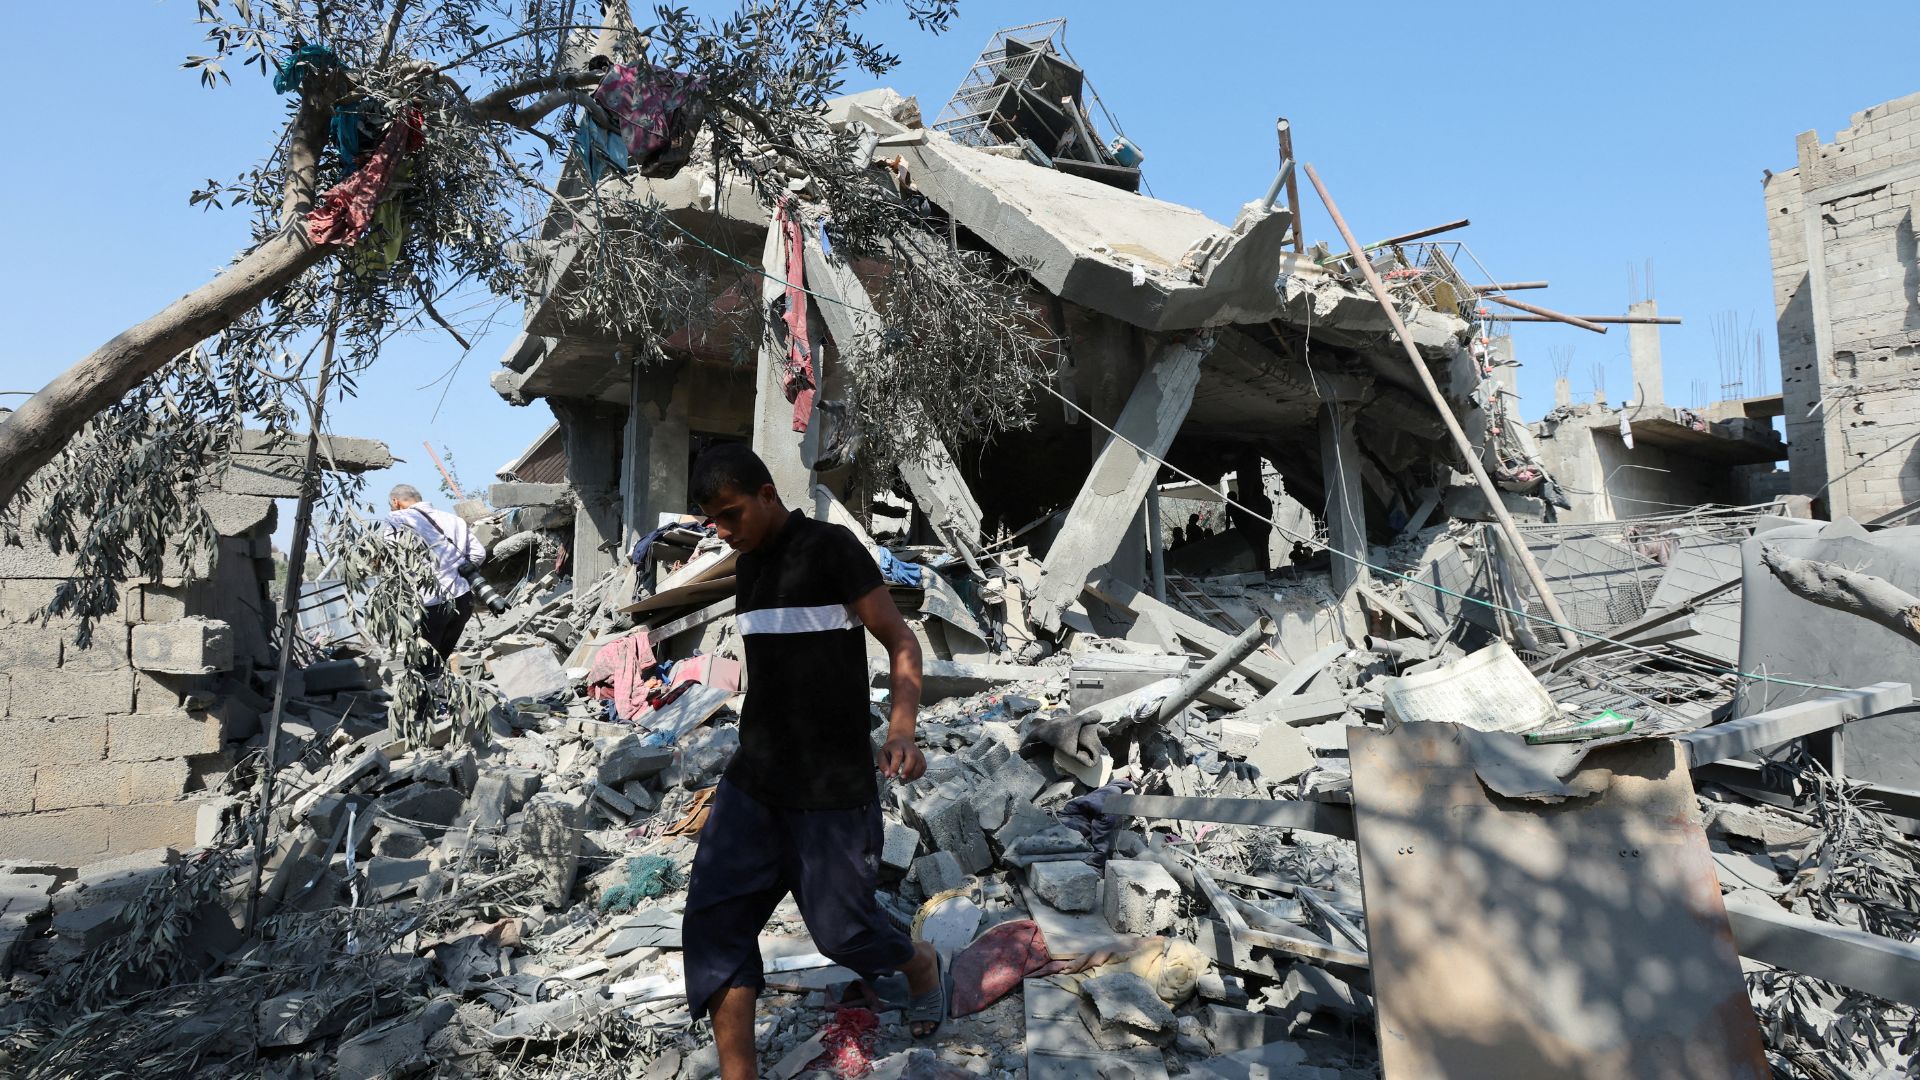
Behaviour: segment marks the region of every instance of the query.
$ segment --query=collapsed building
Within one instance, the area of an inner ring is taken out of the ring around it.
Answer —
[[[690,461],[715,441],[750,442],[789,504],[847,526],[868,546],[924,647],[923,777],[883,795],[882,905],[953,961],[955,1015],[919,1048],[898,1021],[905,983],[882,978],[858,999],[785,901],[761,941],[770,981],[755,1039],[768,1076],[1358,1079],[1367,1076],[1897,1076],[1920,998],[1911,882],[1920,876],[1908,721],[1920,649],[1896,606],[1865,617],[1833,596],[1920,592],[1912,530],[1817,518],[1759,478],[1784,451],[1763,401],[1693,418],[1660,405],[1656,355],[1631,408],[1594,416],[1565,401],[1549,433],[1519,423],[1506,348],[1449,248],[1404,237],[1342,255],[1299,237],[1291,162],[1231,225],[1141,194],[1142,149],[1112,126],[1053,23],[997,34],[933,128],[912,100],[882,89],[832,102],[829,115],[960,243],[1023,271],[1054,347],[1034,426],[982,445],[942,446],[882,477],[834,443],[836,395],[875,324],[870,297],[886,267],[842,260],[802,198],[796,230],[713,169],[599,178],[646,193],[718,263],[710,305],[800,303],[811,326],[819,394],[801,416],[780,386],[780,344],[701,330],[660,342],[668,363],[644,366],[578,314],[579,262],[556,228],[550,277],[493,382],[510,403],[547,402],[558,422],[502,470],[488,507],[465,505],[510,607],[469,627],[457,664],[485,680],[489,708],[401,738],[337,586],[315,581],[281,755],[263,766],[264,732],[243,743],[195,847],[168,838],[118,860],[41,851],[0,874],[0,918],[18,999],[0,1012],[1,1032],[83,971],[138,975],[144,1023],[120,1026],[113,1048],[148,1069],[221,1075],[612,1074],[703,1080],[719,1067],[709,1032],[689,1020],[679,955],[684,885],[715,780],[738,744],[739,642],[732,625],[733,555],[686,504]],[[1623,432],[1695,487],[1627,488],[1589,474],[1615,468]],[[255,852],[240,814],[271,770],[289,794]],[[0,1038],[0,1063],[72,1045],[66,1033],[27,1047]],[[250,860],[262,868],[258,899],[218,875]],[[169,967],[159,979],[144,936],[160,925]],[[235,932],[255,909],[273,934]]]

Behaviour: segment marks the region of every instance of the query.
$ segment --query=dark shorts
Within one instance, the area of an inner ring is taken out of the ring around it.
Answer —
[[[758,938],[777,905],[792,892],[818,952],[866,979],[893,973],[913,958],[912,941],[879,906],[875,898],[883,831],[878,802],[842,810],[795,810],[767,807],[724,779],[718,785],[693,865],[682,930],[688,1004],[695,1020],[702,1016],[714,995],[730,987],[765,988]]]

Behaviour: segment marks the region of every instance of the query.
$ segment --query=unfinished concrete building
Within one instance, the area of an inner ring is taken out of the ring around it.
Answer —
[[[1796,167],[1767,175],[1764,183],[1792,490],[1815,499],[1827,517],[1869,521],[1920,500],[1920,302],[1920,242],[1916,241],[1915,207],[1920,203],[1920,93],[1865,109],[1827,144],[1812,130],[1798,135]]]

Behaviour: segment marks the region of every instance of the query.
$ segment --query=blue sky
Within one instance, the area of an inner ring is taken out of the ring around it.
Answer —
[[[1803,3],[1538,4],[1489,9],[1430,4],[1048,3],[966,2],[952,32],[934,38],[906,28],[896,9],[882,6],[871,24],[905,60],[887,83],[919,98],[930,121],[995,28],[1065,15],[1068,45],[1130,137],[1147,152],[1146,175],[1158,197],[1199,207],[1224,223],[1272,179],[1274,117],[1291,118],[1299,157],[1316,165],[1363,241],[1467,216],[1474,224],[1459,235],[1497,278],[1550,278],[1553,288],[1528,297],[1567,312],[1624,311],[1631,270],[1650,262],[1662,311],[1687,318],[1664,334],[1669,400],[1686,401],[1695,382],[1718,386],[1713,320],[1730,312],[1764,331],[1769,390],[1777,389],[1761,170],[1792,167],[1796,133],[1813,128],[1829,141],[1857,110],[1919,90],[1920,4],[1861,0],[1817,19]],[[53,45],[77,40],[64,5],[17,5],[0,49],[0,85],[17,105],[0,117],[10,167],[0,171],[0,214],[9,257],[0,266],[0,391],[32,390],[109,337],[210,277],[246,238],[242,217],[188,207],[187,193],[211,177],[233,177],[272,147],[285,105],[254,72],[235,72],[233,85],[207,92],[179,61],[201,48],[191,0],[121,0],[87,24],[82,53]],[[405,462],[381,479],[437,486],[421,440],[450,448],[466,481],[479,486],[551,421],[545,406],[512,409],[486,383],[519,323],[510,307],[467,356],[441,332],[402,337],[335,416],[335,431],[384,439]],[[1571,348],[1574,393],[1585,397],[1600,364],[1613,400],[1628,396],[1625,330],[1600,337],[1557,325],[1516,330],[1524,414],[1535,419],[1551,405],[1552,352]],[[1303,183],[1307,236],[1340,246],[1330,222]],[[437,379],[459,362],[442,406]]]

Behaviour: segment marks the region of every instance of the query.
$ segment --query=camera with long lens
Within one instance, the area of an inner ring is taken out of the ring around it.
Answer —
[[[482,576],[479,565],[463,562],[458,570],[469,584],[473,595],[495,615],[500,615],[507,611],[510,605],[506,597],[502,594]]]

